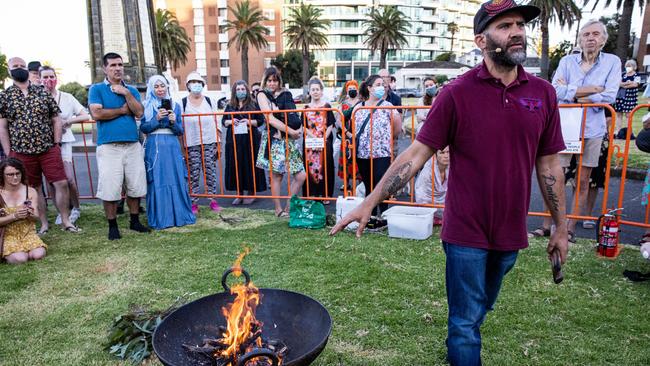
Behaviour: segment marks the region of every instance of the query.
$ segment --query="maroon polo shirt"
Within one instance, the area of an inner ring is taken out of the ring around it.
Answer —
[[[441,237],[445,242],[470,247],[503,251],[523,249],[528,246],[526,221],[530,198],[532,173],[536,158],[557,153],[565,148],[562,136],[555,89],[549,83],[526,72],[519,65],[517,79],[507,87],[491,75],[483,63],[469,71],[444,88],[436,99],[417,138],[420,142],[438,151],[450,145],[450,167],[443,226]]]

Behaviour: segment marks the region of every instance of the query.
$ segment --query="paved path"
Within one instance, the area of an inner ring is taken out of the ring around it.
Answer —
[[[633,221],[643,221],[645,213],[645,209],[641,204],[641,194],[644,182],[635,180],[626,180],[624,202],[626,219]],[[88,170],[84,154],[76,151],[73,155],[81,194],[91,196],[88,174]],[[625,226],[622,230],[621,237],[623,243],[635,244],[645,230],[635,227]],[[533,179],[530,211],[542,211],[542,198],[535,178]],[[612,177],[610,181],[610,190],[608,200],[608,207],[614,207],[618,199],[620,179]],[[90,164],[90,170],[92,177],[93,187],[97,188],[97,176],[95,154],[89,152]],[[273,210],[273,202],[269,199],[258,199],[254,204],[245,207],[268,209]],[[576,232],[577,236],[584,238],[590,238],[595,240],[595,229],[585,231],[579,223]],[[540,225],[542,219],[538,217],[529,217],[528,224],[530,231]],[[401,138],[400,143],[400,151],[404,151],[410,143],[408,139]],[[336,176],[335,195],[344,194],[338,188],[343,184]],[[219,199],[219,203],[225,207],[231,206],[232,199]],[[335,202],[325,207],[329,213],[335,213]],[[602,200],[602,190],[595,206],[600,207]],[[567,189],[567,199],[571,199],[572,195],[570,189]],[[286,194],[286,181],[284,181],[282,194]],[[408,200],[407,196],[399,196],[399,200]],[[270,190],[260,193],[266,195],[270,195]]]

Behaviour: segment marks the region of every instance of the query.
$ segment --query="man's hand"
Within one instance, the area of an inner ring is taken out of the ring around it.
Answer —
[[[125,96],[131,92],[128,89],[122,85],[111,85],[111,90],[115,93],[119,95]]]
[[[355,221],[359,223],[356,233],[356,237],[360,238],[372,214],[373,206],[369,204],[368,200],[365,200],[353,210],[351,211],[336,224],[330,231],[329,235],[334,235],[344,229],[349,224]]]
[[[562,78],[558,78],[556,81],[557,84],[561,86],[565,86],[569,84]]]
[[[552,260],[551,255],[556,248],[559,252],[562,265],[566,262],[568,251],[568,232],[566,226],[562,226],[557,228],[554,233],[550,237],[549,242],[547,248],[547,252],[550,260]]]
[[[588,104],[592,103],[591,99],[588,97],[579,97],[581,98],[577,98],[577,103],[582,104]]]
[[[122,115],[132,115],[132,113],[126,102],[122,107],[119,108],[120,111]]]
[[[176,117],[174,112],[172,111],[168,111],[168,115],[170,124],[174,124],[176,120]]]

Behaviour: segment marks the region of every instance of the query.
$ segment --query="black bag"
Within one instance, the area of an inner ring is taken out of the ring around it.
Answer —
[[[623,88],[619,88],[619,89],[616,96],[616,100],[621,100],[625,99],[626,95],[627,89]]]
[[[650,129],[642,129],[644,130],[640,131],[636,137],[635,142],[638,149],[644,152],[649,153],[650,153]]]

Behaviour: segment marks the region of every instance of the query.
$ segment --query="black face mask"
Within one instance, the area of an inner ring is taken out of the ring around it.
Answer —
[[[11,78],[16,81],[21,83],[27,81],[29,77],[29,73],[28,70],[22,68],[18,68],[10,71]]]
[[[348,93],[349,97],[352,98],[356,98],[357,94],[357,90],[352,89],[354,90],[349,90]]]

